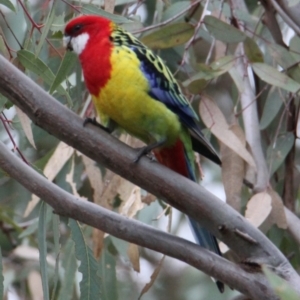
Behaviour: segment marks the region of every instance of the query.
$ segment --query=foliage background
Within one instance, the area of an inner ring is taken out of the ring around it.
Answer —
[[[288,232],[283,204],[295,213],[299,212],[298,190],[299,182],[297,137],[299,74],[299,38],[288,22],[270,8],[271,1],[256,2],[252,1],[133,1],[123,0],[98,2],[92,1],[69,2],[64,0],[16,2],[0,0],[0,52],[58,100],[83,117],[94,115],[93,108],[83,82],[81,71],[77,58],[62,47],[62,33],[65,23],[79,13],[104,15],[131,31],[163,58],[174,73],[207,127],[204,131],[221,154],[223,163],[222,171],[207,160],[200,158],[205,179],[202,183],[247,217],[255,226],[260,228],[289,258],[295,269],[299,270],[300,257],[299,246]],[[1,172],[0,224],[2,229],[0,236],[4,281],[3,289],[4,299],[80,299],[87,299],[87,293],[93,299],[99,299],[97,295],[101,291],[103,299],[136,299],[145,291],[142,299],[231,299],[238,293],[226,288],[226,294],[220,295],[211,279],[192,268],[172,259],[117,239],[89,227],[53,214],[51,208],[39,201],[13,179]],[[193,240],[184,217],[141,189],[91,161],[31,123],[27,117],[0,94],[2,130],[0,138],[34,168],[68,192],[149,224]],[[256,170],[252,166],[258,163],[256,155],[249,150],[247,128],[247,115],[252,117],[250,107],[257,104],[261,140],[255,142],[266,158]],[[135,147],[139,146],[139,142],[118,131],[117,134],[123,141]],[[295,11],[300,1],[286,1]],[[243,98],[250,91],[250,104],[245,105]],[[216,130],[211,128],[211,117],[217,123]],[[264,180],[256,180],[265,171]],[[143,290],[150,280],[150,290]],[[240,59],[245,69],[239,70]],[[41,275],[44,283],[44,291],[40,281]],[[247,188],[243,183],[243,177],[247,182]]]

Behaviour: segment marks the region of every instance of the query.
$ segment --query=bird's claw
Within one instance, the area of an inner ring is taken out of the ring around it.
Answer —
[[[109,133],[111,133],[110,129],[104,126],[97,122],[96,118],[86,118],[83,123],[84,128],[88,123],[89,125],[89,123],[94,125]]]

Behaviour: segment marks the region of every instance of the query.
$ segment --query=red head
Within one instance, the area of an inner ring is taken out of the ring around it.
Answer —
[[[84,15],[75,18],[68,23],[65,28],[64,37],[64,42],[69,50],[74,50],[75,53],[79,55],[81,54],[88,44],[98,42],[102,39],[108,39],[111,32],[111,26],[112,22],[105,18],[97,16],[91,15],[84,16]]]
[[[91,15],[79,16],[72,20],[66,25],[64,35],[64,43],[68,50],[72,50],[79,56],[86,84],[89,91],[92,95],[98,96],[100,90],[110,78],[111,66],[110,57],[113,46],[111,42],[110,37],[113,27],[113,23],[109,20],[102,17]]]

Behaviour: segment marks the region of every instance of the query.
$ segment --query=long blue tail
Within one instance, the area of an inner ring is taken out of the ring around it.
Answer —
[[[216,239],[207,229],[203,227],[191,217],[189,217],[189,221],[196,241],[199,245],[221,256],[222,256],[221,252]],[[192,169],[186,154],[186,159],[187,167],[189,175],[189,178],[194,181],[197,182],[194,172],[193,167]],[[224,291],[224,285],[221,281],[216,281],[217,286],[220,292],[223,293]]]

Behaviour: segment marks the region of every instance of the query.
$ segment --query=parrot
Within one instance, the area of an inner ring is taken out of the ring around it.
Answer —
[[[158,162],[193,181],[197,182],[194,150],[221,166],[221,161],[215,150],[204,136],[198,123],[198,117],[185,96],[175,78],[162,59],[135,37],[124,29],[105,17],[93,15],[81,15],[69,21],[65,27],[63,41],[67,49],[77,54],[82,67],[84,80],[102,124],[109,132],[109,124],[115,124],[142,141],[147,145],[138,151],[136,162],[145,154],[153,153]],[[194,219],[189,218],[194,235],[198,244],[222,256],[216,238],[206,229],[202,227]],[[219,291],[224,292],[224,283],[216,281]]]

